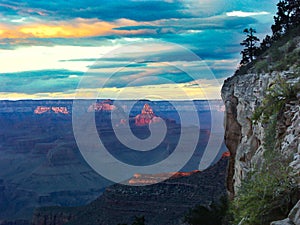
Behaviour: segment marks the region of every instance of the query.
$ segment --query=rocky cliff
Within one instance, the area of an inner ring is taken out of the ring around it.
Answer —
[[[237,188],[253,167],[255,165],[263,163],[263,154],[264,150],[263,142],[265,131],[264,124],[259,122],[256,124],[253,123],[253,115],[256,109],[261,105],[269,87],[273,85],[279,77],[294,85],[300,80],[300,76],[295,76],[293,72],[289,71],[285,72],[274,72],[270,74],[254,74],[236,75],[226,80],[222,89],[222,97],[226,106],[225,119],[225,138],[226,144],[231,153],[232,162],[229,179],[229,190],[234,194],[234,188]],[[285,105],[281,123],[278,127],[282,135],[281,142],[277,145],[283,155],[290,156],[295,160],[290,163],[299,171],[299,166],[297,167],[299,162],[300,144],[300,108],[299,104],[300,94],[297,99],[289,102]]]
[[[299,83],[300,79],[299,73],[297,67],[283,72],[261,73],[253,73],[233,76],[225,81],[222,90],[222,97],[226,107],[225,116],[225,142],[231,154],[230,163],[227,181],[227,187],[232,197],[236,194],[244,180],[255,170],[260,170],[266,162],[266,145],[265,140],[268,130],[268,126],[262,121],[253,121],[259,107],[266,104],[265,97],[269,94],[272,87],[276,91],[282,91],[275,88],[280,79],[291,87]],[[292,175],[297,181],[299,186],[300,162],[300,96],[298,92],[295,98],[285,100],[281,110],[276,119],[276,126],[274,132],[275,137],[274,150],[271,156],[275,159],[275,154],[280,154],[279,158],[287,161],[292,171]],[[274,102],[269,105],[264,106],[269,109],[279,100],[274,97]],[[272,115],[264,115],[268,118]]]

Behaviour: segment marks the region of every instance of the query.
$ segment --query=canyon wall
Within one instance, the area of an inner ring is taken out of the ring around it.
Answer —
[[[230,162],[227,181],[227,188],[232,198],[239,189],[242,182],[252,171],[261,169],[266,160],[264,154],[266,150],[264,146],[264,139],[267,129],[266,124],[260,121],[254,122],[253,116],[256,109],[262,105],[265,98],[268,93],[269,88],[278,83],[278,80],[282,80],[288,84],[293,85],[299,83],[300,78],[298,73],[292,69],[288,71],[282,72],[262,73],[235,75],[225,81],[222,90],[222,98],[226,106],[224,123],[225,129],[225,142],[231,154]],[[281,158],[287,160],[299,184],[300,164],[300,96],[298,92],[297,98],[285,102],[281,114],[277,117],[276,134],[276,140],[274,154],[280,154]]]

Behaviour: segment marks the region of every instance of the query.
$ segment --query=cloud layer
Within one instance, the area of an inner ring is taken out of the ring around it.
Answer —
[[[21,0],[17,1],[7,0],[0,0],[0,53],[3,65],[0,70],[1,93],[0,98],[33,98],[33,96],[64,97],[70,97],[74,93],[82,75],[92,69],[102,69],[90,76],[91,88],[97,88],[97,84],[102,82],[117,68],[121,69],[106,83],[107,93],[114,92],[114,88],[119,91],[125,87],[137,91],[148,90],[154,86],[162,88],[170,87],[173,81],[187,88],[193,79],[183,72],[166,65],[170,62],[188,66],[192,71],[199,72],[199,77],[204,83],[211,79],[199,65],[185,55],[171,49],[158,48],[149,53],[152,57],[151,61],[138,54],[127,52],[116,57],[108,57],[109,52],[121,46],[125,46],[129,43],[171,42],[192,50],[197,55],[207,64],[217,80],[224,79],[233,73],[238,64],[240,48],[239,44],[243,37],[242,29],[251,26],[255,27],[260,37],[271,31],[269,28],[272,22],[277,0],[268,1],[264,0],[227,1],[219,0],[160,0],[153,1],[131,0],[100,1],[92,0],[81,1],[73,0],[59,0],[50,2],[45,0]],[[219,85],[210,89],[219,90]],[[136,63],[127,65],[128,61]],[[191,93],[196,90],[188,88]],[[216,91],[215,98],[220,97]]]

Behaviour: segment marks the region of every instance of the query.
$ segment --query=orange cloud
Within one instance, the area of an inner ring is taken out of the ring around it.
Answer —
[[[10,26],[0,25],[0,32],[1,38],[27,38],[31,37],[44,38],[64,38],[97,36],[113,34],[121,35],[124,34],[133,34],[148,33],[153,31],[143,30],[128,31],[124,30],[115,30],[113,29],[122,26],[129,26],[138,25],[138,22],[131,20],[125,19],[121,19],[114,22],[109,22],[101,21],[93,19],[89,20],[83,19],[76,19],[71,21],[53,24],[45,23],[32,24],[28,25]]]

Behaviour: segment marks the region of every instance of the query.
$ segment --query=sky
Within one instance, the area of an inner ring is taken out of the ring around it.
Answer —
[[[254,27],[257,31],[257,36],[262,39],[266,34],[270,34],[276,7],[277,0],[158,0],[151,1],[139,0],[49,0],[0,0],[0,99],[28,99],[99,98],[138,99],[142,98],[163,100],[170,99],[219,99],[221,86],[224,80],[233,74],[239,64],[241,47],[239,43],[244,39],[243,28]]]

